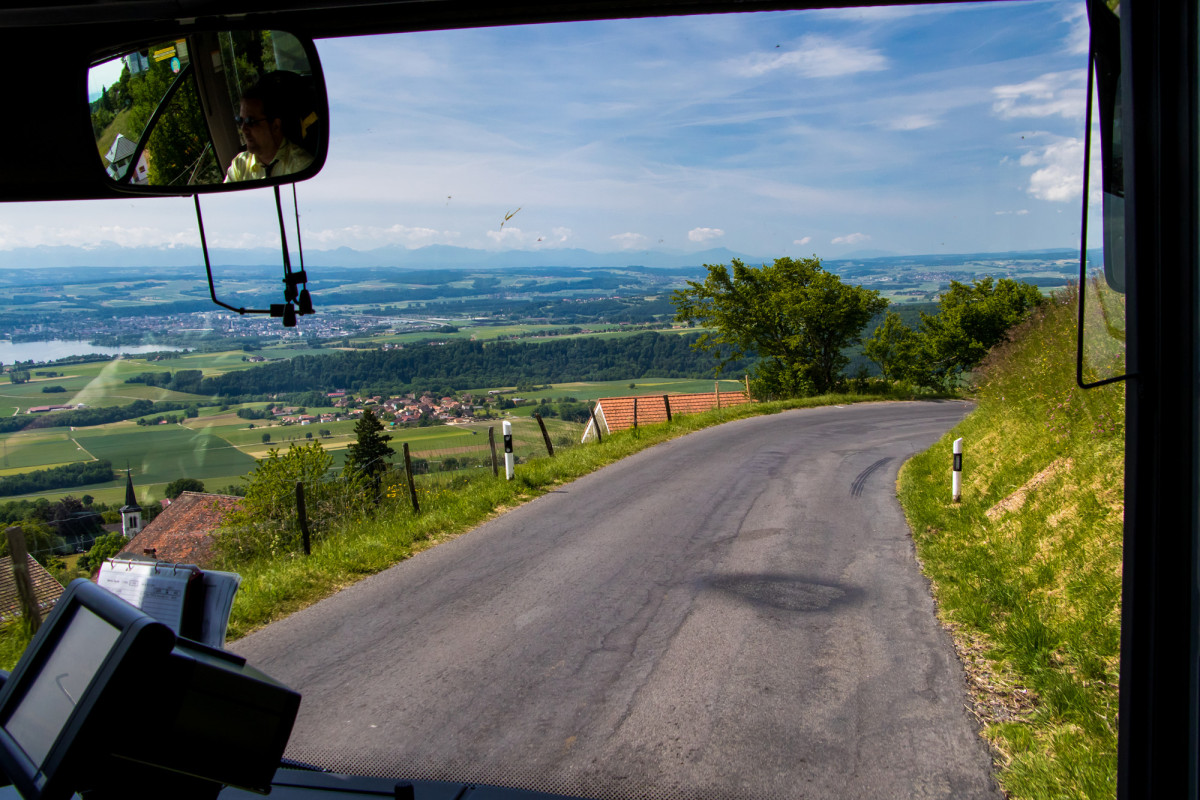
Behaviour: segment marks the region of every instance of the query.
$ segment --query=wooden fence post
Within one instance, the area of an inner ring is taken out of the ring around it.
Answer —
[[[714,392],[716,404],[716,408],[719,410],[721,407],[720,393],[719,386],[719,381],[714,381]]]
[[[6,529],[12,565],[13,578],[16,586],[24,620],[29,625],[31,633],[36,633],[39,629],[42,621],[28,567],[28,554],[23,529],[19,526],[13,526]]]
[[[305,497],[303,483],[298,480],[295,485],[298,519],[302,540],[304,554],[307,556],[311,554],[311,549],[310,534],[306,511]]]
[[[590,414],[593,427],[596,433],[597,442],[602,444],[602,437],[597,419],[595,415],[595,406],[590,404],[589,404],[589,414]]]
[[[753,400],[750,392],[750,387],[748,373],[746,373],[744,377],[745,385],[745,389],[747,400]]]
[[[493,477],[498,477],[498,464],[496,447],[494,433],[494,425],[489,428],[489,443],[491,455],[491,465],[493,473]]]
[[[638,398],[635,396],[633,399],[633,429],[637,430],[638,424]]]
[[[668,422],[672,422],[672,413],[670,407],[669,399],[668,395],[664,394],[663,396],[663,400],[666,413],[666,417]]]
[[[403,445],[403,454],[405,465],[405,471],[412,505],[415,513],[419,513],[420,509],[416,491],[410,454],[409,444],[406,441]]]
[[[546,427],[540,413],[534,413],[534,417],[540,426],[541,432],[550,457],[554,457],[554,451],[552,443]]]

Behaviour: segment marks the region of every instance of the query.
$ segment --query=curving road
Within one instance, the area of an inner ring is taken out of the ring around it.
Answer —
[[[233,644],[251,663],[302,692],[304,699],[287,755],[345,772],[497,784],[594,797],[827,798],[998,798],[986,750],[966,709],[962,670],[936,616],[893,490],[897,469],[909,455],[924,449],[970,410],[963,402],[922,402],[829,407],[740,420],[665,443],[585,477]]]

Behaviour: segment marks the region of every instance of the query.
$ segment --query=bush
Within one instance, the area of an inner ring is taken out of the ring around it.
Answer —
[[[273,557],[300,552],[302,548],[297,509],[296,483],[303,483],[307,518],[312,542],[321,540],[334,525],[360,518],[367,507],[367,481],[346,478],[334,479],[327,477],[334,460],[322,447],[318,440],[302,445],[294,444],[284,453],[273,449],[267,458],[259,459],[255,470],[246,477],[245,499],[239,509],[229,515],[215,542],[219,558],[229,567],[241,561],[258,557]]]
[[[81,557],[77,563],[79,569],[89,573],[98,570],[105,560],[114,557],[124,549],[128,541],[122,533],[114,532],[97,538],[88,552]]]

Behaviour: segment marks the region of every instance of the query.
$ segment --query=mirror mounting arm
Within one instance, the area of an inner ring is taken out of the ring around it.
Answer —
[[[283,313],[275,314],[273,309],[252,309],[235,307],[218,299],[216,295],[211,264],[206,242],[205,231],[201,212],[199,194],[193,196],[200,235],[202,251],[206,269],[211,300],[217,305],[242,315],[247,314],[272,314],[272,316],[283,316]]]
[[[293,271],[290,258],[280,192],[278,184],[273,187],[281,238],[283,267],[284,271],[283,279],[285,304],[293,309],[293,316],[284,315],[284,324],[288,327],[288,318],[292,319],[294,325],[294,314],[304,315],[314,313],[309,292],[307,288],[307,276],[303,266],[303,254],[300,236],[298,204],[295,193],[295,184],[293,183],[293,202],[295,210],[296,228],[300,266],[299,271]]]
[[[296,316],[314,313],[307,285],[307,276],[303,266],[303,256],[300,252],[301,266],[299,271],[292,271],[288,248],[279,187],[275,185],[274,191],[281,236],[285,291],[284,296],[285,302],[281,304],[271,304],[268,309],[252,309],[235,307],[217,298],[198,194],[193,196],[211,299],[214,304],[240,314],[268,314],[273,317],[281,317],[284,327],[296,327]],[[299,241],[299,217],[297,204],[297,236]]]

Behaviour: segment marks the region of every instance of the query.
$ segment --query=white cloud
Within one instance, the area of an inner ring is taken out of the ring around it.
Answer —
[[[794,49],[752,54],[732,61],[731,65],[735,73],[747,77],[758,77],[777,70],[788,70],[809,78],[835,77],[865,72],[886,70],[890,66],[887,58],[878,51],[816,35],[808,35],[801,38]]]
[[[397,224],[390,226],[353,225],[337,228],[329,228],[313,232],[304,232],[304,241],[363,249],[391,244],[402,244],[409,247],[420,247],[432,244],[447,243],[458,238],[459,233],[422,227],[411,227]]]
[[[889,119],[883,122],[883,127],[887,129],[899,131],[916,130],[935,126],[939,124],[939,120],[932,116],[924,114],[915,114],[911,115]]]
[[[151,226],[89,225],[71,227],[38,225],[24,226],[2,225],[0,229],[0,249],[54,245],[62,245],[92,248],[103,245],[117,245],[123,247],[144,247],[173,248],[181,246],[199,247],[199,236],[196,230],[169,230]],[[215,240],[210,237],[210,246]]]
[[[522,229],[511,226],[506,226],[497,230],[488,230],[486,234],[487,238],[496,244],[517,247],[537,243],[537,234],[526,234]]]
[[[1002,210],[994,212],[997,216],[1013,215],[1018,216],[1025,216],[1029,214],[1029,212],[1026,208],[1013,211],[1009,210]]]
[[[804,237],[793,241],[793,245],[806,245],[812,241],[812,236],[806,236]]]
[[[628,232],[608,237],[615,242],[623,249],[627,249],[637,247],[647,240],[643,234]]]
[[[957,9],[951,4],[947,5],[913,6],[883,6],[830,9],[821,12],[823,18],[845,20],[859,22],[890,22],[933,14],[947,14]]]
[[[688,232],[688,239],[693,242],[704,242],[724,236],[725,232],[721,229],[713,228],[695,228]]]
[[[1066,51],[1076,55],[1085,55],[1089,52],[1090,38],[1090,31],[1086,8],[1083,4],[1075,3],[1070,6],[1063,19],[1071,26],[1066,42]]]
[[[1039,78],[1019,84],[999,86],[993,89],[994,97],[993,112],[1004,119],[1058,116],[1069,119],[1081,118],[1085,112],[1086,90],[1086,73],[1082,70],[1042,74]]]
[[[833,244],[858,244],[869,240],[871,236],[858,232],[844,236],[836,237],[830,241]]]
[[[1023,154],[1019,162],[1022,167],[1037,167],[1030,177],[1027,192],[1038,199],[1053,202],[1066,202],[1080,198],[1082,191],[1082,171],[1084,147],[1082,139],[1065,137],[1056,139],[1038,150],[1031,150]]]

